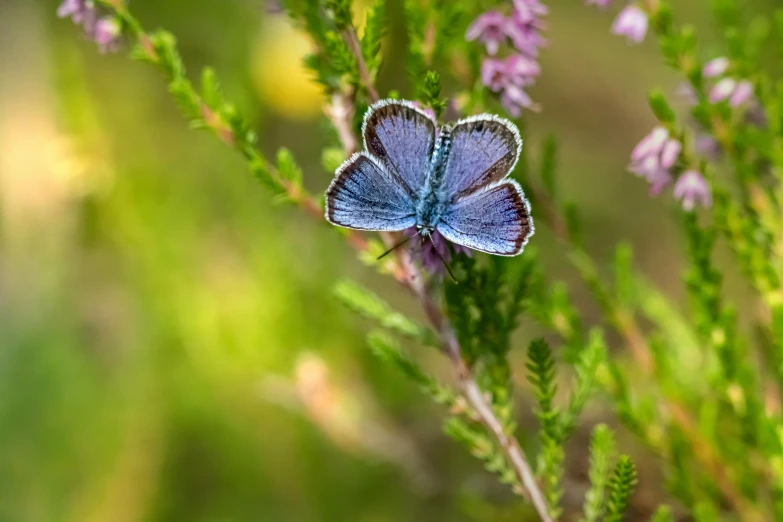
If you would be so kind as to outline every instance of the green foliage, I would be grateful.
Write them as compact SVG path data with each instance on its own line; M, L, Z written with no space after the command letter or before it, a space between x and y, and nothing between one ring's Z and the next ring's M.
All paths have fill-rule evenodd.
M440 76L437 72L429 71L424 76L421 87L419 89L422 94L422 101L427 105L431 107L437 116L440 116L446 105L446 100L440 97L441 89L441 83Z
M444 424L444 432L453 439L465 445L473 456L483 462L487 471L498 475L501 482L512 486L518 490L522 488L513 470L508 464L504 456L490 437L467 424L464 420L456 417L449 417Z
M663 93L657 90L653 90L649 96L649 105L653 112L660 122L667 124L674 122L675 118L675 113L669 105Z
M426 340L431 338L428 330L412 321L403 315L393 311L389 305L369 290L352 281L341 281L335 287L335 295L342 303L354 311L368 318L376 321L384 327L406 337L418 340Z
M571 436L577 426L578 418L595 389L596 385L596 376L601 365L606 364L607 357L606 346L602 331L596 328L590 332L587 346L583 350L574 366L576 377L568 404L561 416L560 423L561 440L565 441Z
M383 331L373 331L368 336L368 343L373 354L377 356L380 360L397 368L403 375L409 379L436 403L448 406L454 414L465 410L465 406L452 390L442 386L424 372L420 367L404 354L398 345L390 335Z
M584 516L579 522L598 522L603 516L607 501L607 490L610 480L610 474L616 450L614 435L606 425L600 424L594 428L590 449L590 464L588 474L590 482L590 487L585 497L584 508Z
M674 522L674 517L671 510L668 506L660 506L655 512L649 522Z
M386 12L387 6L385 0L375 0L374 4L368 11L365 24L363 37L361 42L362 50L362 54L369 70L373 74L377 71L381 64L382 59L381 52L381 46L382 40L385 35L387 28Z
M615 467L609 483L609 490L606 511L606 516L604 520L607 522L621 522L634 488L637 482L636 471L634 464L627 455L621 455Z

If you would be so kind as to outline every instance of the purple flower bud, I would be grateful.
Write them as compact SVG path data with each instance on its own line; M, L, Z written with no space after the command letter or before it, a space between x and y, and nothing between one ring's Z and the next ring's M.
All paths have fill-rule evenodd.
M708 208L711 204L711 191L707 182L699 172L691 169L686 171L678 178L674 188L674 197L682 201L682 206L685 211L692 211L698 201L703 206Z
M669 136L669 132L665 127L657 126L646 136L639 142L632 152L631 156L632 162L637 162L650 155L656 155L660 152Z
M485 44L488 54L494 56L497 52L501 43L506 40L507 19L500 13L496 11L489 11L479 16L468 28L465 35L466 40L471 41L478 39Z
M417 101L413 101L412 104L415 107L420 109L430 117L433 121L437 121L437 118L435 113L433 109L429 107L422 107L421 103Z
M506 32L516 49L527 56L534 58L538 56L539 48L544 47L546 42L541 33L544 27L542 22L538 18L527 19L518 11L514 11L512 18L507 21Z
M679 141L670 138L665 144L661 153L660 158L661 167L666 170L671 169L679 156L682 147Z
M57 13L58 17L63 18L70 17L75 24L82 24L86 18L94 12L95 8L93 2L90 0L64 0L58 8Z
M504 61L492 58L488 58L483 60L481 68L481 73L482 83L493 91L497 92L501 90L507 81L506 65Z
M648 19L647 14L635 5L628 5L619 13L612 26L611 31L613 34L626 37L629 41L639 43L643 41L646 35L648 24Z
M659 195L666 186L671 183L672 179L673 179L671 173L667 170L657 170L646 178L650 184L650 188L649 193L652 198Z
M540 66L538 62L522 55L511 55L506 59L505 64L507 74L513 78L518 83L527 85L532 83L532 78L541 74Z
M718 57L707 62L704 66L702 71L702 75L707 78L712 78L720 76L724 74L729 66L729 62L728 58L724 57Z
M730 97L729 102L730 106L737 107L743 104L753 98L754 90L753 85L747 80L742 80L737 85Z
M718 103L730 97L737 87L737 82L731 78L724 78L717 83L710 91L708 96L710 103Z
M98 46L100 52L103 53L114 50L121 32L121 26L118 19L112 16L109 16L102 18L96 23L93 37Z
M690 106L695 106L698 102L698 97L697 93L690 83L686 82L681 82L675 90L675 95L682 99L684 103Z
M548 9L546 5L541 4L539 0L514 0L514 16L517 21L523 24L535 23L537 19L548 14Z
M530 97L521 87L514 85L510 85L506 87L501 95L501 103L513 117L519 117L521 113L521 108L537 109L536 105Z
M413 256L418 258L421 263L423 269L435 277L442 277L446 268L444 263L449 263L455 254L464 253L469 256L472 256L470 249L454 243L449 243L440 233L436 231L432 233L431 237L423 237L414 227L405 230L404 234L409 237L417 237L411 242L410 251Z
M711 136L707 134L701 134L696 137L694 141L694 149L707 159L712 160L717 160L720 156L721 152L721 148L718 142Z

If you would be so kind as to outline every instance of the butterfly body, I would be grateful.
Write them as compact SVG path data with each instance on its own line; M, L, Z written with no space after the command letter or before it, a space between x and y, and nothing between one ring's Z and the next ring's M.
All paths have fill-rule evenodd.
M446 166L451 148L451 129L446 126L440 133L422 186L417 195L416 202L416 227L420 233L425 236L429 235L436 229L449 202L449 195L443 188L443 178L446 170Z
M518 255L534 231L529 205L516 181L505 179L516 163L522 146L518 131L509 121L490 115L473 116L441 127L427 114L405 101L385 100L370 107L365 116L362 131L366 150L353 155L337 170L333 181L326 193L326 219L334 224L360 230L399 231L414 227L423 236L439 233L450 241L484 252L500 255Z

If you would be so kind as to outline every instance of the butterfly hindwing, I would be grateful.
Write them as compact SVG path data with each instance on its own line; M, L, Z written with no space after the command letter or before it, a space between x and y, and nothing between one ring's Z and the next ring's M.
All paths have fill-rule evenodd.
M484 114L460 120L451 129L451 146L442 182L442 192L452 201L457 201L487 186L503 179L512 171L520 155L522 142L516 127L510 121L491 115Z
M358 153L350 157L337 171L334 179L326 192L326 219L333 224L353 229L377 231L397 231L407 229L415 224L415 206L405 187L385 168L369 155L365 153Z
M447 240L476 250L496 255L513 256L521 253L530 236L535 233L529 205L519 184L515 181L509 180L473 193L452 204L443 215L437 229Z
M383 166L406 187L411 198L415 198L423 184L435 144L436 124L432 118L409 102L394 100L383 100L371 106L366 114L362 129L365 148Z

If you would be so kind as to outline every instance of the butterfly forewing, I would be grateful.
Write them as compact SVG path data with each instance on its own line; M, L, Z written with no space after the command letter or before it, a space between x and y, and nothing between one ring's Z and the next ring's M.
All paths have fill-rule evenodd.
M424 182L435 142L436 124L427 114L413 106L409 101L384 100L371 106L366 115L362 129L365 147L372 156L405 186L410 196L416 198Z
M456 201L506 177L514 167L520 154L522 142L515 126L507 120L490 115L485 114L458 121L453 127L451 133L451 147L442 181L441 190L447 200Z
M415 205L407 191L387 169L377 163L372 157L365 153L358 153L349 158L337 171L334 179L326 192L326 219L333 224L353 229L379 231L397 231L407 229L415 224Z
M443 215L437 229L447 240L480 251L497 255L512 256L520 254L534 230L529 204L517 182L509 180L471 194L452 204Z

